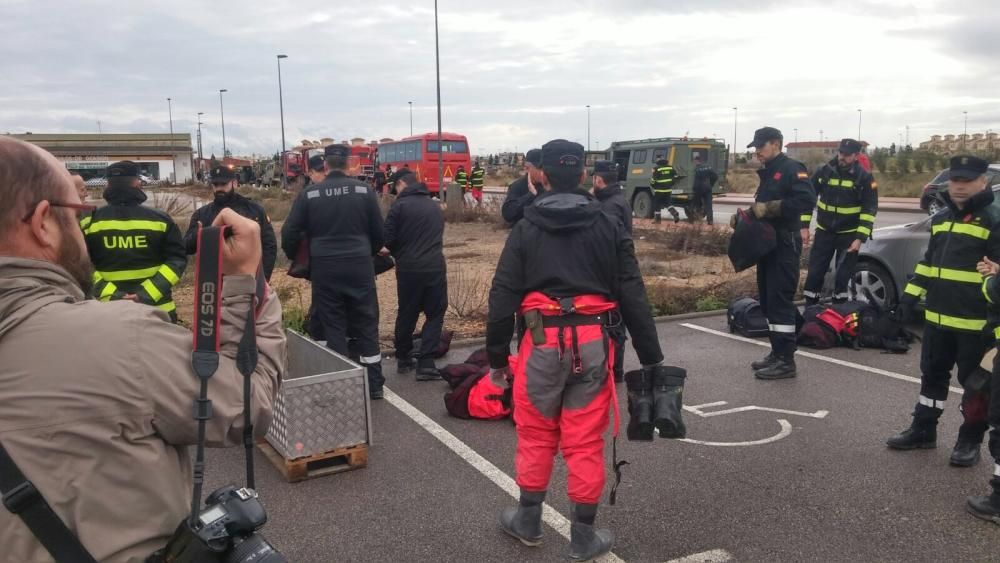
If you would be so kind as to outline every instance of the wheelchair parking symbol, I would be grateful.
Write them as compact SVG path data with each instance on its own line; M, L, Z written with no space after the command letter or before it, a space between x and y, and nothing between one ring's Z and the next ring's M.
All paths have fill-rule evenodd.
M694 406L683 406L684 410L703 418L713 417L752 411L761 411L820 419L824 419L830 411L821 410L811 413L751 405L710 411L706 413L705 409L727 405L726 400ZM679 440L680 441L699 445L725 447L734 447L762 445L775 442L792 434L792 424L784 418L777 418L780 428L779 432L772 436L756 440L735 442L721 442L697 440L688 438Z

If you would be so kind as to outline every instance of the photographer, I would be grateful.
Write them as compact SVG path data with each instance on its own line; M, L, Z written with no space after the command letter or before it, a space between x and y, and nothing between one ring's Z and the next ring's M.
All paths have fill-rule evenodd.
M93 208L81 204L68 172L53 156L30 144L0 137L0 365L0 443L48 505L97 561L141 561L164 545L189 512L192 477L188 448L197 438L192 406L200 385L191 367L192 332L169 322L166 312L124 300L104 303L88 299L93 272L77 217ZM254 275L261 260L259 224L224 208L213 224L229 226L231 233L222 252L223 275L220 366L207 385L214 410L207 424L207 444L220 447L239 444L243 429L243 378L233 360L255 290ZM255 319L259 359L252 377L251 415L257 435L266 432L286 358L279 300L271 293ZM4 561L33 562L53 560L20 516L0 508L0 527Z

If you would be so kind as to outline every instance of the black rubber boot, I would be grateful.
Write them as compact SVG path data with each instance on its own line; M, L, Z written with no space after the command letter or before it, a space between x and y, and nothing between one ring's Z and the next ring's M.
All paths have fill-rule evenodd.
M611 551L615 537L610 530L594 528L594 523L597 511L598 504L578 504L574 503L571 508L571 539L569 547L569 559L573 561L584 562L593 560Z
M654 385L653 389L654 409L654 424L658 431L661 438L679 439L686 437L686 428L682 418L682 401L683 387L687 372L682 368L671 366L658 366L654 372Z
M403 375L408 374L413 371L416 365L415 361L410 357L398 357L397 360L397 375Z
M774 380L792 378L796 377L796 365L793 358L778 358L770 365L754 372L756 378L764 380Z
M909 428L889 438L886 442L887 446L892 449L902 450L923 449L931 449L936 448L936 425L924 424L920 424L914 421Z
M517 539L527 546L535 547L541 544L543 535L542 530L542 504L545 500L546 492L533 492L521 491L521 497L517 508L507 508L502 511L499 519L502 529L508 534Z
M661 223L662 217L662 211L658 210L654 212L654 224L658 224Z
M672 206L668 208L668 211L671 215L675 224L680 222L680 217L679 212Z
M950 465L958 467L971 467L977 464L980 460L981 443L964 442L959 440L954 447L950 457Z
M654 427L653 420L654 416L653 379L652 373L648 373L644 370L635 370L627 372L624 376L628 392L628 405L629 419L627 427L627 436L630 441L652 441Z
M967 500L967 511L975 517L1000 525L1000 494L995 492L989 495L977 496L970 496Z
M425 359L421 358L419 361L417 366L415 380L418 381L429 381L441 379L440 371L436 368L433 358Z
M755 371L763 369L768 367L778 361L778 358L773 351L768 353L765 357L760 360L755 361L751 363L751 368Z

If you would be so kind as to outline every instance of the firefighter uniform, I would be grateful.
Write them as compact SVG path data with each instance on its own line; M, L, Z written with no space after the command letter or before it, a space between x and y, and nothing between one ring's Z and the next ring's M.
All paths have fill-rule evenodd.
M991 381L988 413L989 435L989 452L994 462L992 477L990 481L991 494L983 496L970 496L967 501L967 510L975 516L1000 524L1000 384ZM986 355L980 367L991 371L991 380L1000 376L1000 341L1000 283L995 275L988 275L983 282L983 293L989 304L988 315L988 326L992 326L995 339L994 348L990 354Z
M197 240L198 224L210 226L222 209L230 208L242 216L252 219L259 224L262 250L263 269L265 277L269 280L276 260L277 244L272 224L263 207L258 203L248 199L230 189L220 191L218 185L237 179L231 170L225 166L219 166L212 170L212 180L216 187L215 200L199 208L192 215L184 240L185 247L188 254L195 254L197 250Z
M373 175L374 188L377 194L382 194L386 181L387 175L380 169L376 169Z
M177 320L176 307L171 294L172 287L178 283L186 267L187 260L181 232L169 215L159 210L141 205L148 197L138 186L138 166L129 160L111 164L108 169L109 186L102 195L109 204L96 210L81 222L89 254L94 267L94 295L102 301L117 300L134 295L138 302L154 306L168 313L173 321Z
M758 171L760 182L755 199L754 209L767 209L753 214L773 225L776 233L776 248L759 260L757 267L757 279L761 306L768 320L771 354L761 362L754 364L756 377L764 379L791 377L795 375L794 353L796 349L796 308L793 301L798 285L802 242L800 232L801 217L811 213L815 203L815 194L804 165L779 152ZM748 147L760 147L773 140L782 140L782 133L774 128L766 127L756 131L753 142Z
M696 204L700 205L705 215L705 218L708 225L714 225L714 220L712 190L718 179L718 174L708 164L700 162L696 160L697 164L694 171L693 188L693 193Z
M978 367L993 338L986 330L988 302L976 264L985 256L1000 262L1000 208L994 207L994 193L988 187L969 199L960 209L947 193L943 193L947 208L933 217L930 240L924 257L917 265L900 301L901 317L906 318L921 298L925 298L925 325L921 358L921 388L910 428L888 440L888 445L896 450L936 445L936 426L945 406L949 391L950 371L957 364L958 380L964 391L960 408L964 419L951 460L953 465L970 465L978 461L979 448L987 428L987 412L989 400L989 377ZM956 156L951 159L951 180L977 178L987 172L988 162L972 156Z
M385 177L384 192L382 193L388 194L395 195L396 191L392 179L393 172L390 165L387 164L384 173Z
M356 335L360 363L366 367L370 394L373 399L382 398L384 381L378 335L379 323L379 310L372 257L383 247L383 221L376 194L370 186L346 174L344 169L334 168L323 182L312 185L299 194L282 229L282 249L290 259L294 259L302 242L308 239L312 288L312 299L329 348L344 356L349 356L347 337ZM344 145L330 145L324 149L328 160L339 159L346 164L350 149Z
M554 458L561 448L568 469L568 490L572 508L570 555L583 561L610 550L612 541L609 531L593 529L594 519L605 482L603 434L607 426L614 389L607 356L615 348L603 329L617 308L632 337L639 360L645 367L659 364L663 358L631 239L620 221L603 212L600 204L578 186L558 186L540 195L511 230L498 264L489 297L487 347L494 380L509 385L509 345L515 326L514 314L519 312L531 328L521 339L513 372L513 395L517 438L516 479L521 491L520 508L507 510L500 516L503 529L530 546L541 541L541 508L551 476ZM583 171L584 151L581 145L558 139L543 146L543 169L564 168L577 175Z
M484 185L485 171L478 162L471 171L470 179L470 183L473 197L477 203L481 203L482 199L482 192Z
M650 181L650 187L653 192L654 200L654 218L656 222L660 222L661 218L661 210L666 208L673 218L676 224L679 220L679 213L672 206L672 191L677 178L676 170L670 165L666 159L658 159Z
M859 252L846 252L855 239L863 243L870 237L878 208L877 185L872 176L856 161L844 170L835 158L815 172L811 180L817 194L817 228L810 254L809 269L803 293L808 305L816 303L820 298L825 275L832 259L836 256L835 284L833 297L835 304L848 300L847 286L854 270ZM839 152L847 154L859 154L861 149L861 143L852 139L842 139ZM808 228L812 217L811 213L802 216L802 227Z

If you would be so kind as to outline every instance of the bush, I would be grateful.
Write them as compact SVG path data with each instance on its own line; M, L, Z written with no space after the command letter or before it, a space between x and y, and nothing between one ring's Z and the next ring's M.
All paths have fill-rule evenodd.
M485 317L489 291L483 290L489 286L489 281L482 276L472 273L470 268L457 264L448 275L448 301L449 309L460 319L473 319Z
M717 296L713 295L707 295L697 300L695 304L696 310L697 312L713 311L727 308L728 303Z
M637 237L640 233L650 242L660 245L662 249L674 251L686 254L695 254L707 256L718 256L727 254L731 231L727 229L710 227L705 225L680 224L676 225L668 225L666 229L651 229L635 228Z

